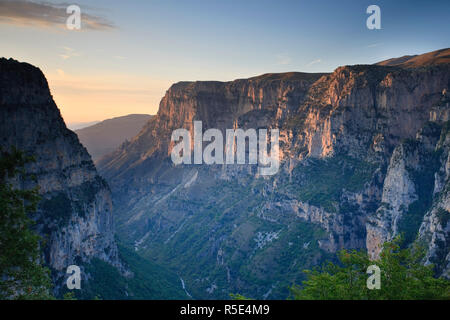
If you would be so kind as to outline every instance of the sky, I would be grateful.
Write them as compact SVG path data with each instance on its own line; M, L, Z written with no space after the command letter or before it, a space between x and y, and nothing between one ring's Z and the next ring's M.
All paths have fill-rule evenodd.
M0 56L30 63L40 68L46 76L53 96L67 124L96 121L132 113L156 114L161 99L171 84L181 81L210 80L227 81L255 76L263 73L296 71L309 72L332 72L337 66L352 64L369 64L394 57L427 52L450 47L450 1L374 0L317 0L313 1L253 0L228 1L204 0L144 0L50 1L0 0ZM66 26L66 8L74 3L81 8L81 30L69 30ZM369 30L366 25L368 5L377 4L381 10L381 30Z

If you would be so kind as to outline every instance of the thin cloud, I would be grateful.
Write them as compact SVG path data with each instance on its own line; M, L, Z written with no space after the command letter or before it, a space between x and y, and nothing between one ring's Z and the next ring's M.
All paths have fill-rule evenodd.
M55 27L66 28L66 21L69 16L66 12L67 7L71 4L65 3L55 4L47 2L41 1L15 0L0 0L0 23L16 25L42 27ZM86 13L87 7L81 5L81 30L85 29L94 30L107 30L114 29L115 25L106 19L90 13Z
M366 47L368 48L373 48L378 46L382 44L383 43L373 43L375 44L371 44Z
M276 56L277 60L277 64L280 65L287 65L291 63L291 57L285 54L279 54Z
M80 56L80 53L76 52L75 49L68 47L63 47L64 51L65 52L59 55L63 60L66 60L73 57L77 57Z
M321 63L323 61L321 59L317 59L315 60L314 60L307 64L307 66L311 66L315 64Z

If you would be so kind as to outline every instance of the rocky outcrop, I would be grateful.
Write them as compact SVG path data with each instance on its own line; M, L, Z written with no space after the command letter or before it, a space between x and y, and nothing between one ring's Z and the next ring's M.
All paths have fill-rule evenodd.
M443 126L439 140L435 147L439 157L438 168L435 173L434 178L433 198L434 200L430 209L425 215L419 231L419 238L423 240L428 244L427 263L432 263L437 266L438 272L450 279L450 224L448 223L450 219L450 128L448 120Z
M406 140L396 147L391 157L383 185L383 191L380 206L374 215L370 216L367 226L367 238L366 243L368 251L373 259L377 259L383 243L406 231L401 227L402 221L410 220L411 223L418 224L432 203L432 185L437 167L435 148L442 128L434 123L429 123L417 133L416 139ZM416 226L413 230L418 231ZM421 204L419 209L418 204Z
M120 266L117 248L114 238L114 227L111 196L108 185L98 174L89 154L79 141L75 133L67 129L58 109L53 100L45 77L39 69L28 64L1 58L0 63L0 145L5 151L13 147L35 157L35 161L26 165L26 179L16 182L18 187L25 188L39 187L39 192L42 197L36 217L36 228L44 239L42 244L46 263L54 272L57 277L64 274L68 265L86 262L95 257L106 261L115 266Z
M429 118L430 109L440 98L442 90L448 87L449 66L445 65L420 69L407 70L389 67L367 66L347 66L336 69L334 73L323 77L314 84L309 91L307 100L300 106L297 116L293 119L299 140L295 142L298 149L303 151L304 156L324 157L338 152L360 157L366 154L374 160L386 158L402 139L413 138L417 132Z
M431 108L429 122L418 132L415 138L404 141L393 152L384 182L381 204L375 215L370 216L367 226L367 235L366 244L369 252L375 260L378 256L383 243L402 233L411 239L417 235L408 233L414 232L419 234L419 239L424 240L428 247L427 263L435 263L438 273L448 276L448 247L449 229L446 229L447 208L445 204L448 179L446 172L448 157L447 137L448 133L448 101L447 90L443 90L439 101Z

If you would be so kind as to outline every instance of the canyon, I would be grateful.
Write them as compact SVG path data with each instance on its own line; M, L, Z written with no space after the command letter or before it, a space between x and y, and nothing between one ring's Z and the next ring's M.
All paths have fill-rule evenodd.
M111 186L116 206L119 236L140 255L173 269L184 279L187 290L196 298L228 298L230 293L239 293L260 299L285 298L289 295L288 287L305 279L303 269L309 269L335 257L336 252L341 249L367 250L373 259L377 258L384 242L402 233L406 246L417 240L426 244L427 252L426 263L434 263L437 275L449 277L450 263L448 218L450 213L449 200L448 140L450 66L447 60L449 48L414 58L412 64L403 64L408 58L371 65L342 66L328 74L311 74L297 72L270 74L227 82L210 81L180 82L171 86L161 101L157 115L149 121L138 135L98 162L98 170ZM202 121L204 130L215 128L224 134L227 128L278 129L280 134L280 169L277 175L267 177L257 176L255 165L174 165L169 158L174 145L170 138L174 129L185 128L193 136L193 121Z
M60 294L68 265L82 265L83 284L91 289L90 299L103 289L103 298L165 298L228 299L233 292L260 299L284 299L289 297L289 287L306 279L303 271L336 259L336 253L341 249L365 250L374 261L379 257L382 244L402 234L405 246L418 242L426 247L425 264L434 264L435 275L450 278L450 66L450 48L421 55L391 59L372 65L353 65L337 67L332 73L273 73L226 82L212 81L179 82L172 85L161 100L158 113L150 118L137 134L95 162L76 134L68 129L54 101L43 73L37 67L10 59L0 59L0 146L6 150L14 147L35 157L35 161L26 165L24 179L12 181L17 188L28 189L38 186L42 198L35 216L35 231L41 235L43 260L51 270L55 294ZM170 156L176 144L171 138L176 129L185 129L186 136L194 138L196 121L202 121L201 135L213 128L224 137L228 129L278 130L280 168L275 175L259 175L256 163L174 164ZM192 141L188 147L195 151Z

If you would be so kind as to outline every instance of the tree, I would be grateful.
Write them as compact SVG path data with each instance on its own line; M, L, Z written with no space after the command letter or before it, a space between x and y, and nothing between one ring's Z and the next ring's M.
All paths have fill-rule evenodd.
M450 299L450 281L442 278L434 278L432 265L423 266L423 260L425 253L425 247L415 242L413 246L401 249L402 238L398 236L393 241L384 243L379 260L371 261L367 253L353 250L349 251L344 250L339 253L339 264L330 263L324 267L305 272L307 273L307 279L299 286L292 287L291 291L294 299L317 299L321 300L326 299L390 299L404 300L427 299ZM366 283L369 275L366 273L368 266L376 264L381 270L381 289L368 290Z
M20 152L13 148L11 152L7 152L0 149L0 280L0 299L52 299L50 292L51 283L49 270L40 264L41 256L39 248L40 237L30 229L34 221L29 217L37 210L37 204L40 199L37 187L30 190L21 190L14 187L12 181L19 181L24 174L24 164L34 159L26 157Z

